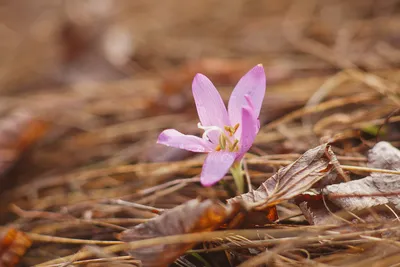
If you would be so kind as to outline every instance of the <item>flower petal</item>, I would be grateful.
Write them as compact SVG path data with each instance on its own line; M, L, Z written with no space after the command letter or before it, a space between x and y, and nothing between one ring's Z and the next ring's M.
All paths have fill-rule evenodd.
M247 104L247 101L244 96L249 95L254 105L254 112L256 117L258 118L264 97L266 88L266 79L265 72L263 67L260 63L252 69L240 79L238 83L234 89L231 95L228 105L228 111L230 120L233 126L234 125L241 122L241 108Z
M217 126L223 129L225 125L230 125L229 119L226 108L222 99L219 93L215 87L209 79L205 76L201 74L196 74L193 81L192 86L192 90L199 118L202 126ZM213 143L218 142L219 132L213 131L208 135Z
M250 149L259 130L259 122L252 108L248 106L244 106L242 109L242 117L240 142L239 143L240 148L239 152L238 159L241 159L248 150Z
M201 182L203 186L210 186L214 184L223 178L225 174L226 174L233 163L236 157L237 153L233 152L227 152L219 151L217 152L213 152L209 153L203 165L201 176Z
M160 134L158 138L157 143L190 151L197 152L210 152L214 150L212 144L203 139L196 136L190 135L185 135L173 129L167 129Z

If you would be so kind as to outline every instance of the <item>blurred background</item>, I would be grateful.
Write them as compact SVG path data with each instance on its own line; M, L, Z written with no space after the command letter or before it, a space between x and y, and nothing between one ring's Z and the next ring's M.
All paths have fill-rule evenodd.
M256 64L262 63L266 70L268 86L261 117L263 128L252 150L256 154L300 153L320 143L320 139L341 134L353 142L356 135L349 130L361 130L373 138L379 124L365 124L367 120L383 120L398 106L392 90L400 79L397 69L400 63L400 3L394 0L355 0L351 1L327 0L301 0L260 1L248 0L224 1L207 0L197 1L175 0L160 1L150 0L40 0L34 1L0 0L0 144L1 148L0 181L0 215L5 222L11 201L25 208L47 209L53 205L67 205L90 199L120 196L174 177L166 175L154 176L138 173L105 178L92 184L80 181L79 171L149 162L177 161L196 156L183 151L156 145L157 136L164 128L175 128L185 133L198 134L196 113L191 93L191 83L195 73L200 72L208 76L219 88L225 100L240 77ZM270 123L300 108L336 98L343 102L329 104L337 108L326 113L285 117L286 124L277 126ZM395 126L386 140L400 140ZM182 197L167 205L173 206L188 199ZM192 177L199 172L199 166L191 172ZM347 69L357 70L346 74ZM115 188L106 192L103 188Z

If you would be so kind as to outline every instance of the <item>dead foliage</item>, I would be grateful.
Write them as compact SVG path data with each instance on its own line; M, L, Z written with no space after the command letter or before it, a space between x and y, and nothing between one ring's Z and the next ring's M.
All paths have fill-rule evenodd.
M326 187L320 188L321 192L314 194L305 194L297 197L296 201L308 221L312 224L320 225L329 223L340 225L344 223L352 224L357 223L389 221L395 221L399 219L398 214L399 209L398 205L400 174L390 173L390 170L398 171L399 150L395 148L386 142L378 142L368 153L368 161L367 165L369 169L387 170L387 173L373 172L368 176L360 179L338 184L327 185Z
M400 192L400 178L399 174L371 173L371 175L364 178L349 182L335 185L330 185L325 188L323 192L328 198L337 205L347 210L359 210L381 205L389 205L393 206L398 210L400 210L400 200L399 196ZM368 166L374 168L392 170L400 170L400 151L389 144L385 142L380 142L371 149L368 155Z
M0 266L6 266L4 267L12 266L16 266L20 260L24 255L26 251L31 245L31 241L25 234L21 232L11 228L3 231L0 234Z
M331 183L336 179L337 174L332 163L337 158L331 159L327 156L329 152L333 153L329 145L328 144L324 144L313 149L307 151L298 159L289 165L279 169L274 175L261 184L259 188L248 193L228 200L230 202L234 202L243 201L249 203L256 203L257 206L265 206L263 207L273 206L286 200L291 199L309 189L316 183L324 178Z
M214 203L210 200L201 201L194 199L172 209L167 211L156 218L133 228L125 231L119 235L119 239L126 242L164 236L176 235L180 234L210 231L214 230L226 220L230 214L230 210L218 203ZM176 244L174 245L164 245L154 246L138 250L134 250L130 253L133 257L141 260L145 266L158 266L167 265L171 263L188 249L195 244Z

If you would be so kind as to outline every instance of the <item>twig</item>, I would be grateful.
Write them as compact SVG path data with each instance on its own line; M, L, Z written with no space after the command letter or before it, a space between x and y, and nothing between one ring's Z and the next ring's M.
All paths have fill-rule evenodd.
M270 234L280 238L265 241L272 245L281 243L283 240L287 241L296 241L309 242L334 240L347 239L360 236L361 235L370 235L384 232L390 230L395 230L400 228L397 224L396 226L373 230L347 233L332 233L324 235L320 235L321 231L332 228L332 226L306 227L303 227L295 229L275 229L233 230L220 231L216 232L195 233L160 237L136 241L117 245L109 246L102 250L106 253L113 253L125 250L130 250L157 245L164 244L192 243L215 240L217 238L226 238L235 235L240 235L249 238L257 238L261 235ZM66 257L55 259L35 266L42 267L54 264L68 261L76 255L71 255ZM93 253L88 251L84 251L74 259L77 260L81 260L88 257L93 256ZM318 236L304 236L305 232L309 234L313 233ZM294 237L283 237L289 234L296 236Z
M166 210L162 209L161 209L145 205L127 201L119 199L113 200L114 199L110 199L105 201L102 203L109 204L115 204L124 206L131 207L142 210L149 211L153 213L159 214Z
M115 261L120 261L118 262L129 260L129 262L138 264L141 261L133 260L131 256L116 256L118 257L113 257L103 258L93 259L77 261L73 261L74 266L75 265L79 265L91 263L101 263ZM51 265L46 266L48 267L58 267L61 265L59 264L55 264Z
M358 171L373 172L380 173L393 174L400 175L400 171L383 169L374 168L366 167L354 166L344 165L340 165L342 169L352 171Z
M91 224L115 229L121 231L125 230L126 228L117 225L102 221L94 220L85 220L76 218L68 214L64 214L51 212L39 211L26 211L14 204L11 204L11 210L17 214L19 216L23 218L43 218L61 221L71 221L78 224Z
M77 239L69 238L59 237L44 235L33 233L26 233L26 234L32 241L41 242L61 243L68 244L82 244L103 245L109 245L120 244L124 242L118 241L109 241L93 240Z

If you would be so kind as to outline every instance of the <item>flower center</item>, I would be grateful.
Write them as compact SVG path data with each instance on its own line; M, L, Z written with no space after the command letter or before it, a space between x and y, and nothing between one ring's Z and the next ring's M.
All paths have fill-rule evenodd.
M239 149L239 140L236 138L234 138L234 134L235 134L240 125L238 122L234 127L230 126L224 126L224 130L219 127L215 126L202 126L199 122L198 124L198 128L205 130L204 131L202 138L208 141L210 141L208 137L208 134L213 131L218 131L220 134L218 140L218 144L215 149L216 151L220 151L237 152Z

